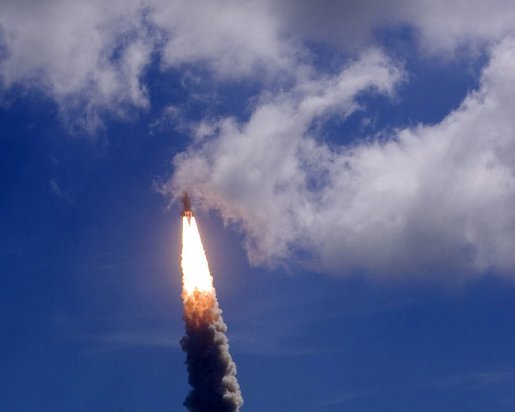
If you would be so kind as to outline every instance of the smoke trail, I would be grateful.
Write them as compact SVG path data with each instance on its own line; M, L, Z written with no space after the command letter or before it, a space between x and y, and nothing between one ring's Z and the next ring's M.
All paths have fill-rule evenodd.
M181 264L183 272L183 286L182 297L184 305L184 315L186 334L181 340L182 349L187 355L187 367L189 375L189 383L192 388L184 403L190 412L238 412L243 400L236 376L236 367L229 353L228 339L225 335L227 328L222 317L222 312L218 305L207 262L194 217L189 218L183 217L183 247L181 259Z

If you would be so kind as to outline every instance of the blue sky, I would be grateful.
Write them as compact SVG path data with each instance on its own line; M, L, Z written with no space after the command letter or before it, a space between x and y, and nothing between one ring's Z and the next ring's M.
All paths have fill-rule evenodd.
M181 2L116 0L106 5L99 1L28 1L0 3L0 327L0 409L10 411L180 411L188 390L185 357L178 343L183 332L179 264L180 218L176 197L186 188L191 194L224 316L247 411L510 411L514 409L515 353L515 209L515 89L514 7L510 2L376 1L249 1Z

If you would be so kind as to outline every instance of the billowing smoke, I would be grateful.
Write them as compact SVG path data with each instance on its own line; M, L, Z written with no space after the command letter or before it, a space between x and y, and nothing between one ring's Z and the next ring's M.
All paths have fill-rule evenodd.
M186 334L181 340L181 347L187 355L186 363L189 375L189 383L192 388L184 403L190 412L236 412L244 402L236 376L236 367L229 352L229 345L226 335L227 327L222 318L222 312L218 304L212 278L209 269L194 217L183 217L183 247L181 263L183 274L183 286L182 297L184 305L184 315Z
M181 346L187 354L187 364L189 376L189 382L192 388L184 403L188 410L194 412L231 412L238 411L243 402L238 382L236 378L236 367L229 353L228 339L225 335L227 328L224 322L214 293L196 292L193 297L187 296L184 302L185 308L186 335L181 339Z

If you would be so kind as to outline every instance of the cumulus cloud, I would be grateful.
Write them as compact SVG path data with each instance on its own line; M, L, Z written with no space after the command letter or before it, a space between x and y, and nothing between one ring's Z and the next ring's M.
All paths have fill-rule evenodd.
M82 127L96 129L101 123L100 111L108 110L122 114L124 106L144 107L148 105L147 91L140 81L144 69L148 62L152 47L145 22L142 16L140 3L118 0L108 3L96 1L87 2L50 0L35 2L25 0L20 2L10 1L2 2L0 6L0 33L4 51L0 64L0 80L5 89L14 85L35 86L49 95L60 105L63 115L71 115L76 110L80 110Z
M102 126L105 113L125 117L128 110L146 110L150 100L144 74L156 55L163 70L186 70L197 65L215 74L214 79L230 79L267 74L287 74L281 92L263 89L254 104L251 117L244 124L233 118L204 119L194 126L182 118L179 126L193 132L192 148L175 159L176 173L165 189L172 192L185 184L194 185L207 207L221 210L225 219L240 225L246 235L248 256L255 264L272 263L309 254L311 264L336 272L358 270L388 273L399 268L405 273L443 267L475 274L491 269L508 274L515 266L511 253L513 234L513 143L514 41L511 37L515 5L506 0L444 2L440 0L339 1L333 0L310 1L222 0L212 2L169 0L114 0L110 2L71 0L7 0L0 3L0 84L5 91L16 86L40 89L58 103L63 119L92 132ZM335 147L322 142L316 126L332 116L346 117L360 108L361 93L392 94L403 75L401 68L373 48L335 75L318 75L310 63L309 52L312 41L328 42L346 48L373 42L378 28L410 27L426 51L442 52L488 44L492 51L489 64L484 68L479 89L465 98L460 107L438 124L406 128L380 140L370 139L350 147Z
M163 49L163 60L164 66L180 67L181 65L199 62L205 63L221 77L236 77L252 74L257 70L288 70L294 61L295 50L283 34L282 22L277 17L272 6L260 1L240 1L230 0L206 2L201 0L191 1L155 1L153 5L153 21L170 35Z
M330 113L338 113L344 116L359 108L356 98L365 90L390 94L401 77L401 71L378 52L370 52L333 77L304 79L289 91L263 96L247 122L239 123L230 118L219 119L214 126L215 135L174 158L176 172L165 188L173 193L184 187L193 188L206 207L219 210L225 220L239 224L246 236L246 248L250 259L254 264L277 263L285 259L307 258L318 269L347 274L358 271L377 275L439 273L477 274L492 270L509 275L515 271L515 208L515 101L515 39L507 38L493 49L490 60L482 74L479 89L469 94L457 110L449 114L441 123L401 129L387 139L371 140L344 147L334 147L320 141L312 124Z
M271 2L267 0L219 0L210 2L171 0L115 0L108 2L97 0L5 0L0 3L0 84L5 91L15 85L42 90L57 103L65 120L93 132L102 125L105 112L123 117L132 109L145 110L149 104L148 90L145 83L145 73L152 61L152 56L157 56L163 70L203 66L224 80L259 74L260 79L281 72L296 78L298 69L309 62L309 45L314 41L331 42L347 49L371 41L378 28L404 26L412 27L427 50L453 50L463 45L480 44L501 38L515 28L512 17L515 6L507 0L443 2L439 0L339 1L335 0Z
M144 83L145 70L150 65L153 54L160 54L163 69L178 68L188 64L201 63L222 77L247 75L257 69L285 70L291 52L286 44L279 39L278 24L265 6L258 2L219 1L210 3L195 1L191 2L152 0L117 0L111 1L51 0L37 1L24 0L20 1L4 1L0 5L0 83L4 89L19 85L29 88L35 87L49 95L58 104L65 119L93 132L102 125L102 115L107 112L122 117L132 108L145 109L149 104L148 91Z
M508 0L495 0L486 2L481 0L460 0L449 2L442 0L419 0L414 2L403 1L396 8L403 23L412 26L421 33L423 46L431 52L443 51L452 52L457 48L466 47L475 47L474 44L487 44L501 40L515 29L513 17L515 13L515 4Z
M216 136L200 140L200 145L176 157L174 180L168 184L171 191L178 191L182 187L191 187L211 206L219 208L227 219L241 222L248 234L248 249L251 258L256 264L287 256L289 246L295 239L299 239L304 229L295 222L313 218L317 214L310 199L318 196L317 192L330 184L327 166L332 156L331 150L305 134L314 121L337 113L344 117L358 109L357 97L363 92L372 90L391 95L395 85L402 77L402 71L377 50L371 50L333 77L318 77L314 74L301 78L292 90L272 96L265 94L256 107L249 121L241 125L233 118L220 119L206 129L216 132ZM206 128L204 121L200 127Z
M321 0L308 0L300 3L293 0L286 0L277 5L282 19L288 22L289 30L305 38L342 44L348 47L360 47L365 43L373 41L375 30L402 26L413 29L423 49L433 52L453 53L461 47L472 48L502 39L515 28L513 17L515 13L515 4L508 0L494 0L486 2L481 0L457 0L452 2L441 0L363 0L359 1Z

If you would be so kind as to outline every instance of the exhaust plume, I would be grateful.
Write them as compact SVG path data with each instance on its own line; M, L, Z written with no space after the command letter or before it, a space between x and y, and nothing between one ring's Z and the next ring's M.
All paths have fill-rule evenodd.
M183 216L182 248L181 263L183 278L182 296L184 307L184 315L186 334L181 340L181 347L187 355L186 363L189 375L189 383L192 388L184 403L189 412L238 412L243 401L236 375L236 367L230 355L229 350L228 340L225 334L227 329L222 317L222 312L218 305L212 277L209 268L194 216Z

